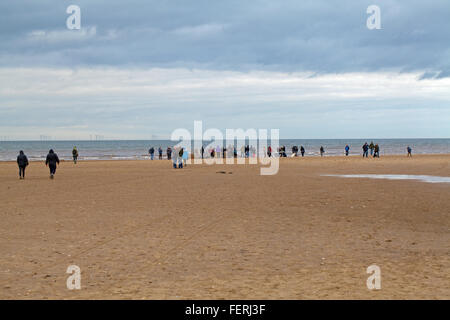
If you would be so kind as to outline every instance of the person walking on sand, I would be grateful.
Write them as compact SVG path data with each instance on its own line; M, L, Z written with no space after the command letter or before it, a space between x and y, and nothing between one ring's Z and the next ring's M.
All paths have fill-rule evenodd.
M325 152L324 148L322 145L320 148L320 156L322 157Z
M53 149L50 149L45 162L46 166L48 166L50 170L50 178L53 179L56 171L57 164L61 163L60 162L58 157L56 153L54 153Z
M378 158L380 157L379 154L380 149L378 144L375 144L374 148L374 152L373 157L378 157Z
M154 153L155 151L153 147L152 146L149 150L150 158L152 161L154 158Z
M304 157L305 151L304 147L302 145L300 148L301 156Z
M167 153L167 159L170 160L171 160L172 152L172 150L170 146L168 146L166 151Z
M72 151L74 165L75 163L76 165L78 156L78 151L76 146L75 145Z
M272 153L272 149L271 146L268 146L267 152L267 156L270 157L271 157Z
M346 145L345 148L345 155L348 156L349 154L349 149L350 149L349 145Z
M373 155L374 149L375 147L373 142L372 140L369 146L370 152L371 157Z
M409 145L407 148L407 157L412 157L412 149Z
M363 151L363 158L366 157L367 159L368 155L368 151L369 147L366 141L365 143L362 147Z
M19 169L19 179L25 179L25 170L26 168L29 164L27 157L21 149L17 158L17 162Z

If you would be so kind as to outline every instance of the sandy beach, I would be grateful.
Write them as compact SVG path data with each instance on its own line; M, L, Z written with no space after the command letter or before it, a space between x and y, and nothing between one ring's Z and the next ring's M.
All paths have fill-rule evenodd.
M399 181L330 177L323 174L404 174L450 176L450 155L421 155L409 159L404 156L386 156L379 159L355 157L318 157L281 159L279 174L272 176L260 176L258 165L191 165L181 170L172 170L170 161L81 161L76 165L70 162L62 162L53 181L48 178L48 170L42 162L32 162L27 169L26 180L19 180L16 163L0 162L0 299L362 299L450 299L450 184L403 180ZM78 265L81 269L81 290L68 290L66 285L68 265ZM375 264L381 268L381 290L368 290L366 267Z

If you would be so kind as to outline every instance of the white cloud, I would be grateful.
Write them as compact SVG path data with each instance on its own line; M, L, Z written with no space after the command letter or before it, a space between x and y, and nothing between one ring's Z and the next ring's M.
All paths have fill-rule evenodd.
M43 41L51 43L75 41L86 40L94 38L97 33L97 29L95 25L91 27L82 28L79 30L43 30L33 30L27 34L27 39L30 41L42 42Z
M362 137L366 131L382 132L388 136L450 136L449 128L444 125L450 120L450 78L418 80L421 73L352 73L315 75L309 72L289 73L262 71L245 72L206 70L170 69L76 68L0 68L0 128L11 135L28 133L57 132L59 137L70 138L84 137L93 132L109 136L137 138L143 135L168 135L173 127L187 127L196 119L229 127L250 127L283 128L283 132L292 136L307 133L309 137L322 137L331 131L333 136L343 130L356 137ZM361 127L360 118L367 119L368 124ZM408 122L402 130L402 121ZM326 122L326 131L321 125ZM417 131L409 130L412 125Z
M215 35L224 31L227 27L227 25L219 24L204 24L200 25L192 26L187 26L179 28L176 29L172 31L172 33L183 36L187 36L202 37L206 36Z
M270 101L280 102L287 101L332 100L338 99L347 100L364 98L385 99L393 98L400 99L434 99L439 98L450 102L450 78L419 80L420 73L361 73L329 74L314 76L310 73L287 73L263 71L243 72L209 70L163 69L159 68L151 69L91 68L63 69L49 68L2 68L0 75L0 96L22 98L28 96L57 97L77 98L109 96L111 95L122 98L137 97L157 97L168 100L189 99L213 99L227 97L237 102L248 100L265 102Z

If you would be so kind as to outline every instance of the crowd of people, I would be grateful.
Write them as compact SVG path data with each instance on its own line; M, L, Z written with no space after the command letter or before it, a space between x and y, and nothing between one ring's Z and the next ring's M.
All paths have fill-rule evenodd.
M243 158L257 157L257 149L250 145L245 145L240 148L240 153L235 147L231 146L226 147L222 147L211 148L206 151L203 145L198 153L203 160L207 155L211 158L223 158L232 157L236 158L239 156ZM178 147L172 149L169 145L166 150L166 159L172 160L173 168L182 168L186 166L189 153L186 148ZM56 172L57 166L60 162L58 155L51 148L46 156L45 165L49 167L50 173L50 178L53 179ZM380 158L380 146L372 141L369 145L366 141L362 147L363 153L363 157L368 158L370 153L371 157ZM25 171L30 162L22 149L17 157L17 162L19 169L19 179L25 179ZM277 148L277 155L275 155L270 144L267 148L263 147L263 155L269 157L277 156L280 157L287 157L285 145ZM299 151L302 157L306 156L304 146L292 146L292 157L299 157ZM77 147L75 146L72 151L73 161L76 165L79 155ZM151 146L148 152L151 160L154 160L155 152L155 148ZM158 149L158 159L163 160L163 150L160 146ZM347 144L344 149L345 156L348 156L350 152L350 146ZM408 145L406 149L408 157L412 157L412 148ZM322 145L319 150L320 157L325 154L325 150Z
M258 154L257 148L251 145L242 145L239 151L236 147L230 145L227 147L222 147L218 146L214 147L210 147L206 150L203 145L199 151L195 151L202 159L207 158L238 158L236 157L247 158L256 157ZM372 142L368 145L367 141L362 147L363 151L363 157L368 157L370 151L370 155L374 157L380 157L380 149L379 145ZM262 156L273 157L271 156L287 157L286 146L281 146L277 148L277 152L275 154L269 144L268 148L264 147L262 152ZM297 146L295 145L291 147L291 156L295 157L299 156L304 157L306 153L305 147L303 145ZM173 152L172 148L168 147L166 151L166 159L171 160ZM148 152L151 160L154 160L155 147L151 147ZM347 144L344 149L345 156L350 156L350 146ZM324 147L320 145L319 152L320 156L324 156L326 152ZM163 151L161 147L158 148L159 159L163 159ZM407 155L412 157L412 150L409 145L407 148ZM187 152L185 148L185 152Z

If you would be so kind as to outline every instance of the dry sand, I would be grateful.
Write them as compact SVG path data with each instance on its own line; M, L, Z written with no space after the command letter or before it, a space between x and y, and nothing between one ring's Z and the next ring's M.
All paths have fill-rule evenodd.
M0 163L0 299L46 298L55 299L105 298L132 299L346 299L398 299L412 298L450 299L450 185L419 182L325 177L320 174L347 174L356 173L450 175L450 155L429 155L410 158L402 156L386 156L379 159L352 157L282 159L279 173L274 176L259 176L259 167L254 165L190 166L182 170L173 170L169 161L119 161L63 162L57 171L55 180L48 179L48 170L42 162L30 163L25 181L20 181L15 163ZM66 285L66 269L71 263L81 267L81 290L67 290ZM374 263L381 268L381 290L368 291L366 268Z

